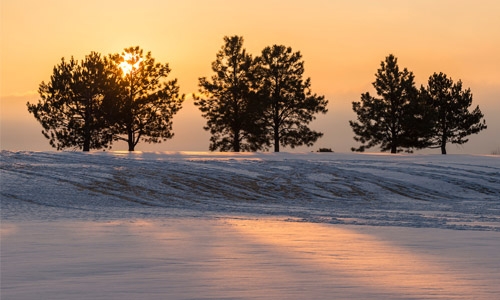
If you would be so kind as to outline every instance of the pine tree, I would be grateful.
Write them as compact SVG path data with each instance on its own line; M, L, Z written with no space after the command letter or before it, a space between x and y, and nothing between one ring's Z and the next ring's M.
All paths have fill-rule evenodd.
M203 117L207 119L207 125L203 128L211 133L209 150L213 151L217 150L224 151L255 151L262 148L263 141L259 132L261 127L258 122L257 115L258 107L255 103L255 97L252 91L252 74L254 63L252 58L243 47L243 38L238 36L226 37L224 39L224 44L216 55L216 59L212 64L212 69L215 74L209 79L205 77L199 78L200 95L195 98L195 105L199 107Z
M469 108L472 104L472 94L469 88L463 90L461 80L455 83L443 73L435 73L429 77L427 88L421 87L421 93L434 113L432 137L430 139L430 148L440 148L442 154L446 154L446 143L461 144L468 142L467 136L478 133L487 128L486 123L478 106L473 110L469 112Z
M133 151L140 140L150 143L159 143L173 137L172 126L172 118L181 108L185 96L179 94L179 87L176 79L166 80L171 70L168 64L156 63L150 52L144 55L143 50L138 47L131 47L124 50L121 55L116 54L112 56L115 64L121 68L121 93L118 101L105 102L105 107L108 117L114 125L115 139L127 142L129 151Z
M261 56L256 58L257 69L255 82L261 104L263 117L262 121L265 131L266 144L274 143L274 152L280 152L280 145L293 147L304 145L311 146L324 134L311 130L308 125L315 117L315 113L327 113L328 100L311 92L311 78L303 79L304 65L300 52L293 52L291 47L286 47L280 44L263 49Z
M357 120L349 122L355 134L354 139L363 144L358 148L352 148L353 151L362 151L380 144L381 151L400 152L404 150L409 151L414 148L421 148L427 146L426 139L421 137L425 132L423 119L428 117L418 95L414 82L414 75L406 69L400 70L395 56L391 54L382 63L377 72L375 81L373 85L379 98L371 96L368 92L361 95L361 101L352 103L353 110L357 115Z
M118 89L116 74L109 60L103 58L97 52L91 52L83 61L79 62L72 57L68 62L63 57L61 63L54 67L50 82L42 82L39 87L39 94L41 98L37 104L27 103L28 110L41 124L43 128L42 134L49 140L51 146L59 150L70 148L76 148L84 150L107 148L111 146L113 135L102 112L102 102L114 100L117 95Z

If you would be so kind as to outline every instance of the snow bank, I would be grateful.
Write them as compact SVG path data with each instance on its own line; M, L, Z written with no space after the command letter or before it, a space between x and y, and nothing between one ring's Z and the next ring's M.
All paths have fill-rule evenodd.
M135 216L159 217L174 214L202 215L208 213L258 214L288 216L314 222L385 226L397 226L500 231L500 160L498 156L440 155L385 155L318 153L291 154L287 153L208 153L186 152L158 153L99 152L89 153L61 152L5 152L1 152L2 185L2 219L100 219L112 219Z

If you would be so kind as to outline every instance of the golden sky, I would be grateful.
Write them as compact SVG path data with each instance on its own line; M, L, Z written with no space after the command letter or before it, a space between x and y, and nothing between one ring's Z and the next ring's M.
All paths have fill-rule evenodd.
M357 145L348 122L356 117L351 108L351 101L359 101L361 92L373 91L371 84L381 61L391 52L398 58L399 66L407 68L415 74L417 86L424 84L433 72L443 72L455 80L461 79L465 87L470 87L474 96L474 105L480 105L489 129L471 137L469 142L463 146L448 145L449 153L488 153L500 147L500 32L500 1L494 0L422 0L416 1L394 0L323 1L319 0L299 1L258 0L252 1L217 0L213 1L95 0L80 1L56 0L0 0L1 19L0 78L0 133L1 149L20 150L52 150L47 141L40 132L42 128L26 110L26 101L36 102L38 85L49 80L54 66L60 62L61 57L81 59L94 50L104 55L121 52L124 48L137 45L153 54L157 61L170 64L172 78L178 78L181 90L187 97L184 107L174 118L174 139L160 144L139 143L136 149L148 151L189 150L208 150L209 136L202 128L206 122L192 103L190 95L197 90L198 77L212 76L210 66L226 35L239 35L244 37L246 50L255 56L266 46L282 44L302 53L305 62L306 76L311 77L313 92L323 95L330 100L328 114L319 116L310 126L326 134L311 148L301 148L300 151L314 151L321 147L331 148L337 152L350 152L350 147ZM126 146L118 143L112 149L125 150Z

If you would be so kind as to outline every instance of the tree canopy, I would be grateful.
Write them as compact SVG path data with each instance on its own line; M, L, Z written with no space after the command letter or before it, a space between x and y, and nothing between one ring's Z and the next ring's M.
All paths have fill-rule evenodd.
M118 80L116 71L110 61L96 52L92 52L79 62L72 57L68 62L63 57L60 64L54 67L50 82L42 82L39 87L40 99L37 104L27 103L28 110L41 124L43 128L42 134L49 140L51 146L59 150L67 148L74 148L84 150L109 148L112 142L113 134L109 127L102 109L103 101L115 101L118 91Z
M472 94L469 88L464 90L461 81L454 83L452 79L448 77L443 73L435 73L429 77L427 88L421 87L421 93L429 106L433 114L432 130L429 142L431 148L440 148L442 154L446 154L446 143L463 144L469 140L466 137L472 134L476 134L487 128L486 123L478 105L470 112L469 108L472 104Z
M115 65L120 67L122 76L120 81L121 91L118 101L105 103L108 114L113 123L115 134L115 139L127 142L129 151L133 151L140 140L150 143L158 143L173 137L172 126L172 117L181 109L184 99L184 95L180 95L177 79L166 80L171 70L168 64L156 63L150 51L144 55L142 48L136 47L129 47L123 51L121 55L116 54L112 56Z
M420 139L416 132L423 116L423 108L419 100L418 91L415 86L413 73L404 68L401 72L397 63L397 58L391 54L382 62L376 74L376 79L373 85L379 97L374 97L368 92L361 95L361 101L351 103L353 110L357 115L357 121L348 121L356 135L354 139L362 144L359 148L352 148L353 151L361 151L379 145L382 151L388 151L395 153L414 148L420 148L425 146L425 139Z
M443 73L435 73L429 78L427 87L421 87L419 92L415 87L413 74L406 69L400 72L397 62L397 58L390 54L382 63L376 74L376 80L373 84L380 98L372 97L368 92L363 94L360 102L353 102L353 109L357 115L357 121L349 121L350 125L356 135L354 139L363 144L358 148L352 148L353 151L363 151L379 144L382 151L400 152L405 149L410 153L412 149L431 148L441 148L441 153L446 154L446 143L462 144L468 141L467 136L477 133L487 128L481 112L478 106L472 111L468 110L472 103L472 94L470 89L463 90L461 81L455 83Z
M256 58L257 93L261 102L264 131L268 144L272 141L275 153L280 151L280 145L293 147L304 145L311 146L324 134L310 129L307 125L314 119L316 113L326 113L328 101L324 96L319 96L311 92L311 78L303 79L304 63L300 52L293 52L291 47L280 45L263 48L262 55Z
M312 130L307 125L315 118L314 114L327 112L326 106L328 102L324 97L313 94L310 89L310 78L303 80L304 65L300 52L293 52L290 47L280 46L267 47L262 51L262 55L253 59L243 47L243 38L236 36L224 38L225 43L222 48L217 54L217 59L212 64L212 69L215 74L209 79L203 77L199 78L200 96L195 98L195 103L202 112L207 121L205 128L212 134L210 148L211 152L217 149L224 151L247 151L266 150L274 142L274 150L278 153L280 145L284 145L293 147L303 145L310 146L323 134Z
M170 71L168 64L155 63L149 51L145 56L139 46L126 49L121 55L115 54L105 58L93 51L80 63L72 57L68 62L63 58L60 63L54 67L50 82L41 82L39 89L40 99L37 104L27 103L28 109L41 124L43 128L43 134L56 149L77 148L86 151L93 149L109 148L114 140L125 140L128 144L129 150L133 151L139 140L156 143L172 137L172 117L181 107L184 97L179 95L179 88L176 80L167 81L166 78Z
M195 98L195 105L199 107L203 117L207 119L207 124L204 129L210 131L211 135L209 148L212 152L218 149L222 151L255 151L261 149L263 141L260 137L260 128L256 110L257 106L252 103L256 101L252 88L252 75L254 64L252 57L243 47L243 38L238 36L226 37L223 45L217 54L216 59L212 64L213 75L209 80L205 77L199 78L200 95Z
M70 148L83 150L111 148L113 141L126 141L129 151L134 151L139 142L159 143L173 137L173 117L182 107L184 96L180 94L177 79L167 79L171 71L168 63L157 63L150 52L145 53L139 46L124 49L122 53L105 56L93 51L81 61L63 58L54 68L49 82L39 84L39 103L27 103L28 110L42 126L42 133L53 147L59 150ZM312 146L323 134L308 127L318 113L326 113L328 102L324 97L311 92L311 78L304 78L304 63L301 53L283 45L266 46L254 59L243 46L243 37L237 36L226 37L212 64L213 76L198 78L199 94L193 95L194 103L207 121L203 128L211 133L209 149L213 151L268 151L272 144L275 152L279 152L281 147ZM354 151L362 151L377 146L383 151L394 153L425 148L440 148L445 155L447 143L460 145L469 142L467 137L487 128L484 116L478 106L471 110L472 94L469 88L464 89L460 80L456 83L444 73L434 73L429 79L426 87L416 88L412 71L399 68L397 58L390 53L380 64L372 84L377 96L362 92L360 101L352 101L352 108L358 119L348 121L355 135L354 140L361 143Z

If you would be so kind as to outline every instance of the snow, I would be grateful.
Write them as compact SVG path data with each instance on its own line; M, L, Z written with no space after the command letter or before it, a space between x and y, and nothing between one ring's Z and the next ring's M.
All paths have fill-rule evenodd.
M1 299L12 299L354 299L495 299L500 292L500 161L499 156L447 155L400 155L312 153L100 152L17 152L1 151Z

